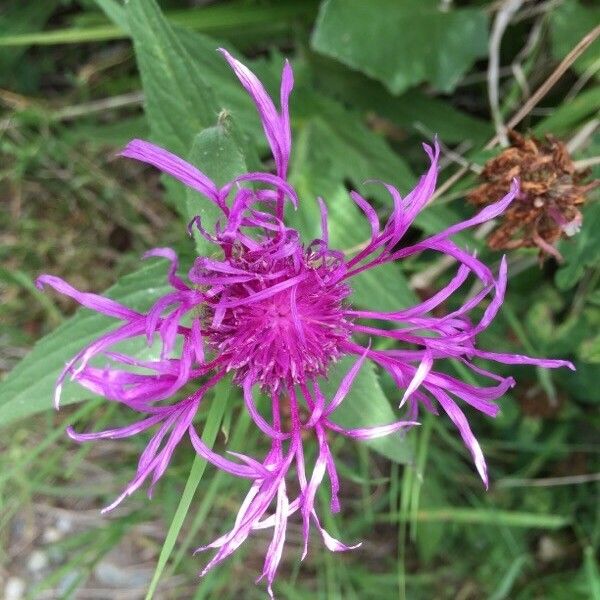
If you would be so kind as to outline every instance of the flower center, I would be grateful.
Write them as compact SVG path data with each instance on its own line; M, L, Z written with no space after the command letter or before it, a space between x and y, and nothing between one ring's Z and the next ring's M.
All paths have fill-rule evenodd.
M329 250L316 250L312 247L268 264L248 261L243 255L230 262L237 268L256 271L257 276L253 281L231 284L212 306L206 319L212 322L209 337L210 343L227 362L228 369L236 371L236 381L244 381L249 374L253 383L258 383L273 390L326 374L329 363L340 355L340 344L349 338L350 323L344 318L343 302L351 290L338 280L343 263ZM225 306L225 312L217 326L213 326L220 306Z

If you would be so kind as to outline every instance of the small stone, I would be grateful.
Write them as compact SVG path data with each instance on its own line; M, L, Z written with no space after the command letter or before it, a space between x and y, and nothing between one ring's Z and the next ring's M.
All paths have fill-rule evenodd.
M26 586L25 582L21 579L13 576L8 578L4 590L4 600L22 600L24 597Z
M63 533L67 533L71 531L73 527L73 523L72 520L66 517L61 517L57 520L56 525L57 529Z
M540 559L545 562L550 562L561 558L564 554L564 549L558 541L549 536L545 535L540 538L538 545L538 555Z
M43 552L39 550L35 550L30 556L27 565L28 570L34 573L41 571L48 565L49 561L47 555Z
M54 543L58 541L63 537L63 533L59 529L55 527L50 527L44 531L43 536L43 541L48 544Z

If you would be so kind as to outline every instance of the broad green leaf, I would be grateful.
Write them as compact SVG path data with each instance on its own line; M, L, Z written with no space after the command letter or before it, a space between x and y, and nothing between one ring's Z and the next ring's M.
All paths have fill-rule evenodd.
M254 140L263 139L260 122L251 101L226 62L217 51L220 43L205 36L171 26L162 15L154 0L131 0L126 7L145 94L145 108L153 141L179 156L188 157L196 135L208 128L214 127L219 118L223 121L225 115L231 115L243 128L242 133L233 128L236 146L245 148L245 154L252 167L256 164L254 145L245 139L249 134ZM216 157L205 160L198 156L200 163L196 164L201 170L209 169L213 177L223 183L228 179L222 173L238 173L240 169L220 164L221 160L239 162L238 150L223 142ZM184 186L165 176L165 184L181 215L186 219L189 217ZM228 157L230 149L235 153ZM195 162L195 155L190 159Z
M347 428L367 427L387 424L400 420L400 415L394 412L380 385L374 366L371 362L366 361L358 374L348 395L332 416L332 420L336 423ZM361 442L393 461L400 463L406 463L411 461L413 456L411 435L398 432L385 437L373 440ZM353 357L345 357L330 368L328 378L321 386L326 398L332 398L338 388L343 377L357 359Z
M18 364L0 385L0 425L5 426L13 421L52 407L52 400L56 378L66 363L71 358L88 343L114 328L118 321L85 309L80 309L74 316L36 344L32 351ZM167 265L165 261L151 259L137 271L124 277L106 292L106 296L114 299L136 310L147 310L157 298L171 289L166 280ZM77 385L65 385L62 397L62 405L74 403L90 397L92 393ZM152 350L142 343L137 349L139 355L148 355Z
M392 93L397 94L423 81L428 81L441 91L450 92L477 58L485 56L487 52L487 18L484 10L475 8L442 10L437 0L406 0L399 2L392 0L328 0L322 4L312 40L313 48L384 83Z
M442 141L448 144L461 143L469 143L474 147L481 147L494 133L493 126L488 122L457 109L448 101L441 99L418 88L412 88L399 96L392 95L384 85L350 69L338 62L314 53L310 58L311 70L318 87L326 94L338 98L343 98L344 102L370 115L376 115L384 119L382 126L386 127L385 121L389 121L390 127L394 126L402 132L407 129L425 141L437 134Z
M253 62L246 59L230 44L225 44L218 40L183 28L174 28L175 33L188 54L198 67L204 79L212 88L217 99L218 109L218 114L226 113L231 115L239 132L235 132L234 138L240 143L240 136L245 136L254 144L258 144L263 151L268 148L258 114L254 105L232 70L217 49L224 46L235 56L254 70ZM270 91L278 93L273 97L278 98L279 80L283 60L281 58L274 67L274 72L270 81L263 82ZM252 167L254 159L246 146L244 154ZM209 125L214 125L215 119Z
M552 52L556 59L562 59L576 46L578 42L600 22L600 5L591 3L584 5L576 0L564 0L548 12L552 42ZM589 69L595 69L597 74L600 66L600 39L596 39L575 62L573 66L575 70L582 74Z
M349 182L364 195L377 198L386 203L390 202L388 194L381 185L365 184L369 180L378 179L397 186L405 192L414 184L414 176L403 159L392 150L383 137L370 130L364 123L360 115L354 111L347 110L338 102L319 95L304 87L299 86L292 100L292 113L296 119L300 120L300 130L296 137L291 160L315 162L321 162L313 171L318 171L320 187L325 182L329 182L329 188Z
M292 109L294 114L301 119L301 126L294 139L290 179L297 186L301 201L298 213L288 213L292 223L301 230L307 240L319 235L320 222L315 198L321 195L327 203L341 186L346 186L349 182L367 198L372 198L391 208L390 196L381 184L365 182L378 180L395 185L404 196L415 185L415 178L406 164L389 146L383 138L366 127L358 113L347 110L335 101L318 95L300 86L293 98ZM447 206L435 203L418 214L415 224L426 232L433 234L460 220L460 216ZM463 232L455 235L456 243L472 245L472 236ZM365 241L366 234L362 233L353 240L346 240L345 249ZM363 217L358 217L359 211L355 208L353 214L358 218L348 218L353 224L349 233L356 231L356 223L363 222Z
M132 21L132 33L146 100L146 110L154 140L180 156L185 156L189 153L194 137L205 128L214 126L219 115L230 114L236 124L232 131L238 144L246 141L244 136L250 136L254 143L260 142L263 148L267 148L258 114L252 102L227 63L218 51L219 47L225 46L235 55L240 55L234 48L208 36L171 25L164 18L153 0L130 0L127 8L129 17ZM255 160L244 148L247 160ZM272 81L273 87L277 88L278 82ZM281 72L281 61L277 69Z
M155 571L146 596L146 600L151 600L156 592L161 576L174 548L179 534L198 486L208 463L198 455L196 455L178 506L164 541ZM232 388L230 378L225 378L216 386L207 418L201 437L202 441L211 449L214 444L228 404Z
M220 186L246 171L246 163L238 141L236 142L235 130L232 130L233 124L230 117L223 116L215 126L206 129L199 133L194 140L189 158L190 162L196 166ZM212 231L221 211L207 199L203 199L195 190L186 189L186 209L188 222L199 214L203 227L208 231ZM203 255L208 254L214 250L213 246L196 231L194 235L198 254Z
M154 0L130 0L127 5L127 15L145 95L145 111L149 122L152 139L161 146L181 157L189 155L195 135L215 124L219 111L217 100L201 69L201 65L189 54L171 25L166 21ZM175 207L183 217L187 218L186 203L186 192L183 185L166 175L163 180Z
M217 119L219 108L216 98L197 61L192 58L169 23L164 18L154 0L130 0L126 6L128 19L145 94L145 109L150 125L153 139L179 156L186 156L190 150L194 136L202 130L213 125Z
M556 282L559 288L564 290L573 287L584 275L587 267L597 266L600 259L600 237L597 233L600 229L600 202L594 202L583 210L583 224L580 232L571 238L563 241L559 244L559 249L565 260L564 266L560 268L556 274Z

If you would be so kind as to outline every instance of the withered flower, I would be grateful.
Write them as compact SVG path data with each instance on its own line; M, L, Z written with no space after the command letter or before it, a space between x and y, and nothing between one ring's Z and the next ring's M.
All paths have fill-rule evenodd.
M570 237L578 233L582 222L582 216L579 207L585 203L587 194L600 183L597 179L584 184L589 175L589 171L578 171L570 156L565 144L549 135L541 140L511 131L509 135L511 145L486 163L480 177L485 181L468 195L469 201L478 207L493 203L493 199L507 193L514 178L520 179L520 193L504 213L500 225L488 236L488 244L492 249L539 248L540 262L550 255L561 261L562 257L556 247L556 243L563 237Z

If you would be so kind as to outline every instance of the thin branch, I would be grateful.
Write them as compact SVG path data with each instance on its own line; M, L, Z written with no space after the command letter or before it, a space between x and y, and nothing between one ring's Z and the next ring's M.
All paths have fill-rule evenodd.
M71 106L67 106L52 113L50 118L54 121L60 121L71 120L83 116L133 105L139 105L143 103L144 99L144 95L141 90L116 96Z
M575 168L578 170L583 170L600 164L600 156L594 156L586 159L582 159L574 162Z
M568 102L574 99L581 90L596 74L600 69L600 56L588 67L578 80L573 86L566 96L564 101Z
M508 139L506 133L506 127L503 120L500 108L499 91L500 49L503 35L513 17L523 3L523 0L507 0L498 11L495 16L490 37L489 46L489 57L487 75L488 96L492 117L496 131L496 136L502 146L508 146Z
M600 481L600 473L595 473L591 474L587 474L559 477L531 479L508 479L500 480L495 484L497 488L528 487L549 487L567 485L576 485Z
M507 125L507 129L512 129L518 125L543 98L561 78L564 74L583 53L600 35L600 25L598 25L585 36L561 62L553 72L536 91L525 103L522 107L509 121ZM494 136L483 149L491 149L497 144L499 140L498 136Z

